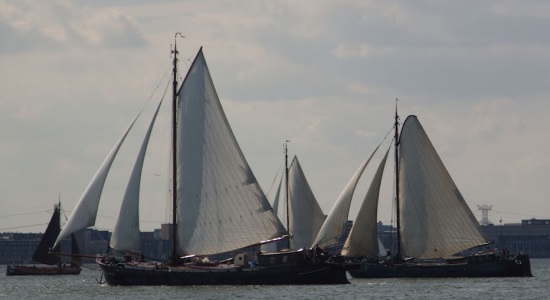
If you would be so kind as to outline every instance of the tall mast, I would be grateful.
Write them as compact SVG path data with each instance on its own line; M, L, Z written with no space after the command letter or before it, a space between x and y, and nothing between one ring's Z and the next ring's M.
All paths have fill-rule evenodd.
M289 198L290 194L289 185L289 179L288 172L289 174L288 161L288 144L289 140L287 140L286 139L284 148L285 152L285 178L286 198L286 216L287 230L287 234L290 234L289 219L289 206L290 202ZM290 239L287 239L288 243L288 248L290 251Z
M182 36L179 32L175 34L173 54L173 89L172 118L172 197L172 246L171 261L173 264L177 262L178 253L177 252L177 182L177 114L177 88L178 84L177 77L177 57L178 53L176 43L176 39L178 35Z
M399 155L398 151L399 143L399 117L397 111L397 103L398 99L396 97L395 119L394 128L395 132L394 137L395 164L395 174L396 210L396 218L397 248L397 252L395 256L395 260L401 260L401 249L400 228L401 230L400 223L400 215L399 182Z

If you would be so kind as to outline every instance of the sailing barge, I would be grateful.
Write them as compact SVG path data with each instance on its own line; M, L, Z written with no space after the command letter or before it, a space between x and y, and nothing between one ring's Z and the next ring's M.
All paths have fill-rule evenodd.
M488 250L490 242L486 240L476 219L452 179L416 116L409 116L403 124L400 136L398 131L399 119L396 111L394 144L395 154L395 180L397 224L397 252L393 257L389 251L387 257L380 257L376 227L378 198L384 165L388 152L384 157L372 182L356 220L346 241L342 254L348 261L349 272L353 278L372 278L425 277L429 278L446 277L532 277L529 256L524 254L510 254L506 249ZM472 249L484 249L476 252Z
M349 283L343 263L314 255L310 249L272 253L258 253L262 241L281 239L288 234L260 187L242 152L230 127L215 89L201 48L195 58L182 84L178 87L177 58L178 52L174 43L172 118L172 221L174 225L171 236L172 251L168 262L146 261L140 257L117 258L111 254L95 259L103 271L105 281L110 285L205 285L344 284ZM110 243L113 253L140 253L139 228L139 185L143 161L160 102L144 140L127 187L118 219ZM133 122L114 147L88 186L58 238L57 243L70 233L95 224L95 218L103 186L111 165L128 132L132 128ZM254 251L235 255L219 262L211 262L208 257L251 247Z
M70 264L62 263L62 262L60 257L53 254L50 252L59 252L59 245L52 249L55 241L60 231L61 204L60 203L54 206L54 211L47 228L40 241L31 260L45 265L21 265L17 264L7 265L6 272L6 276L25 275L77 275L81 273L80 260L75 256ZM73 235L71 235L72 243L72 250L73 254L79 254L78 246Z

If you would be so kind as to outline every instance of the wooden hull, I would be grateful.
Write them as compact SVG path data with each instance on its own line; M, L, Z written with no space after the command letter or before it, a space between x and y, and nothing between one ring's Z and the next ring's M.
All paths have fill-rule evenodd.
M384 263L361 262L348 270L351 276L355 278L443 278L466 277L532 277L529 257L526 255L521 255L511 258L501 259L495 255L487 255L485 256L475 256L469 257L462 261L426 262Z
M54 266L50 267L40 266L16 265L7 265L6 274L7 276L30 275L76 275L80 274L81 270L81 266L72 266L60 267Z
M300 285L331 284L349 284L344 266L340 263L335 263L308 261L293 262L277 264L270 266L240 266L232 264L224 264L208 266L194 265L187 265L174 267L144 262L114 263L99 257L96 261L102 269L106 283L110 285L171 285L175 286L200 285Z

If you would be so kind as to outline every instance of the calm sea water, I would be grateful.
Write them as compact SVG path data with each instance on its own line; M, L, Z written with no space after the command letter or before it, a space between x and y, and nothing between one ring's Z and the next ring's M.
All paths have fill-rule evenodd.
M214 287L206 286L184 287L121 287L99 284L95 281L101 276L100 270L84 269L81 275L73 276L35 276L9 277L5 276L5 266L0 266L0 298L5 299L162 299L293 299L548 299L550 295L550 259L532 259L533 278L444 279L350 279L352 285L316 286L222 286Z

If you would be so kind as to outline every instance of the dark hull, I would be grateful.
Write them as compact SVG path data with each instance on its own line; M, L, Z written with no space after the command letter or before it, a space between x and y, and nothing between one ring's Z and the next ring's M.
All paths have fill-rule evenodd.
M206 267L202 268L178 267L171 267L159 268L151 264L108 264L98 259L97 262L102 269L106 283L110 285L169 285L176 286L199 285L289 285L334 284L348 284L345 268L340 264L316 263L293 264L267 267L246 268L234 267Z
M471 257L463 261L453 262L449 261L445 262L416 262L394 263L385 264L383 263L373 263L363 262L348 270L351 276L355 278L443 278L466 277L528 277L532 276L529 257L526 255L519 255L516 257L508 259L500 259L494 255L492 256L482 257L476 260Z
M41 267L22 265L7 265L6 274L7 276L30 275L78 275L81 271L81 267L77 266L57 267L58 266L52 267Z

